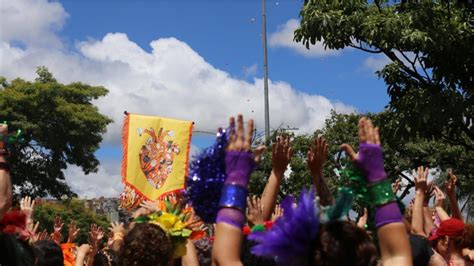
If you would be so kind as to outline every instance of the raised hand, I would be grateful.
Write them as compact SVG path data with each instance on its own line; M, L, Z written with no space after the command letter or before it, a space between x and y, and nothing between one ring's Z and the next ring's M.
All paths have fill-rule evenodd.
M320 137L315 139L309 150L307 154L307 163L313 178L313 182L320 200L320 203L325 206L330 205L335 201L324 179L323 172L323 166L327 158L328 152L328 146L324 138Z
M244 134L243 116L239 114L237 118L237 126L235 126L235 121L234 117L229 118L229 122L230 128L235 129L231 132L227 149L229 151L250 151L252 142L254 127L254 123L253 119L249 119L248 122L246 134Z
M444 204L446 197L442 190L439 187L435 186L434 186L435 202L435 210L437 214L441 221L446 220L450 218L448 214L446 212L444 208Z
M61 231L64 225L62 222L60 217L55 217L54 220L53 228L54 230L52 234L51 235L52 240L55 242L59 245L61 244Z
M74 243L75 240L80 230L77 226L77 225L75 220L71 220L70 224L69 222L68 233L68 238L67 243Z
M369 183L377 182L385 179L386 175L384 170L383 151L382 151L379 133L379 129L373 126L371 120L363 116L359 121L358 129L359 135L359 151L357 154L349 144L342 144L341 147L349 157L353 163L366 174L366 178Z
M51 238L49 234L46 229L39 233L37 232L39 223L38 221L35 225L34 230L32 233L31 242L34 243L38 241L45 240L51 240Z
M143 207L141 207L139 208L132 213L132 217L135 218L142 216L144 216L149 214L153 211L151 211L147 208Z
M307 163L310 170L314 178L315 177L320 178L322 175L323 170L323 166L327 158L328 153L328 149L329 147L324 138L320 137L315 139L310 148L307 154Z
M428 182L427 182L429 170L428 168L424 168L423 166L419 166L417 170L417 174L415 177L415 188L417 192L419 192L426 193L426 192L428 189Z
M101 241L104 236L104 233L101 227L95 224L92 224L90 227L89 236L89 240L92 247L97 247L99 242Z
M456 186L457 178L454 174L450 168L448 171L449 180L445 182L446 190L451 209L453 218L456 218L462 220L462 215L457 201L456 194Z
M283 210L279 204L278 203L275 207L275 209L273 213L272 214L271 221L273 221L273 222L277 220L277 219L283 215Z
M20 200L20 208L23 213L27 216L27 220L32 220L33 210L34 210L35 200L32 200L31 197L27 196Z
M444 204L446 197L442 190L437 186L434 186L433 195L434 193L435 199L435 207L439 207L444 208Z
M455 196L456 191L455 190L456 186L457 178L452 171L452 169L448 169L448 174L449 178L445 183L446 189L446 193L450 196Z
M151 212L155 212L159 211L159 209L156 201L144 201L140 203L140 206L150 211Z
M279 136L276 140L272 147L272 170L280 175L277 176L283 177L283 173L285 172L290 161L292 156L292 152L290 138L289 136Z
M261 224L264 224L263 211L263 207L261 203L261 201L259 197L253 196L255 197L248 197L247 200L247 221L253 225Z
M113 222L109 228L110 231L114 234L120 234L124 235L125 233L125 228L123 223L121 222Z
M261 145L259 146L255 149L253 153L254 153L254 159L257 164L261 161L264 151L265 153L266 147L267 146Z

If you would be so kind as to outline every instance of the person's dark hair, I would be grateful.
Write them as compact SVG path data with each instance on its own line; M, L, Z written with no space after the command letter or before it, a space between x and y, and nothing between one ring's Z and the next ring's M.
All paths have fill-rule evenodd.
M63 257L63 253L61 247L52 240L42 240L35 243L33 247L34 252L37 266L63 266L64 264Z
M460 248L463 248L474 249L474 224L467 224L464 229L459 245Z
M33 253L30 247L26 241L23 241L17 238L15 235L11 234L0 233L0 249L1 253L0 260L0 265L9 265L28 266L33 265Z
M315 245L314 265L323 266L334 266L343 265L347 266L351 265L356 266L366 266L377 265L377 249L366 232L351 222L334 221L321 225L318 238Z
M101 250L95 254L93 262L93 266L114 266L118 265L118 254L114 250L108 249L106 250Z
M159 226L148 223L137 223L130 232L125 235L120 254L120 265L133 265L168 266L172 258L172 253L173 253L171 240Z

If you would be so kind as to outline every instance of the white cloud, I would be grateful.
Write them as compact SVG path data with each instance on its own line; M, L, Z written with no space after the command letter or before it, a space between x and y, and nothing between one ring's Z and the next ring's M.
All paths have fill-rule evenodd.
M269 37L269 43L270 47L278 47L289 48L306 57L320 57L331 56L340 54L340 52L336 50L325 49L322 42L318 42L314 45L311 45L309 50L302 43L298 43L293 40L294 36L294 32L300 25L298 20L294 19L290 19L284 24L279 26L276 32L272 33Z
M55 32L62 28L66 18L69 16L62 6L59 2L49 2L46 0L23 0L19 1L15 0L0 0L0 40L8 42L11 41L16 41L29 44L33 43L37 45L50 45L59 46L61 43Z
M101 196L108 197L118 197L123 190L123 186L121 182L120 169L120 162L116 161L102 161L98 172L85 175L79 167L70 165L65 172L66 181L71 187L71 189L81 197L94 198Z
M257 70L258 66L257 63L256 63L252 64L253 65L247 67L243 67L244 76L247 77L255 76L256 72L257 74Z
M174 38L162 38L150 42L151 52L147 52L130 39L123 33L108 33L100 40L79 41L75 49L67 50L57 45L56 41L61 39L55 34L54 27L62 24L67 15L58 2L34 1L34 5L22 9L34 0L9 1L10 8L18 11L18 17L25 17L24 12L35 14L45 13L51 15L36 25L26 25L22 28L23 34L18 34L13 39L12 34L0 35L0 74L10 79L17 77L34 79L36 66L46 65L60 82L80 81L95 85L102 85L109 89L109 95L95 102L101 111L115 120L109 127L105 138L106 142L118 144L120 140L120 130L124 110L134 113L152 114L180 119L194 120L197 130L212 131L226 123L228 116L241 112L246 117L255 117L257 129L263 130L263 80L256 78L250 82L234 78L228 73L214 67L185 43ZM269 80L269 89L271 126L275 128L282 124L300 128L299 132L310 132L322 126L331 109L335 109L345 112L353 112L354 108L338 102L333 102L322 96L300 92L284 81L275 81ZM102 193L115 193L119 165L110 166L103 164L98 174L85 176L78 169L72 168L68 170L68 181L80 195L89 195L93 189L88 189L90 182L105 182L99 188L109 188ZM1 28L15 29L17 17L5 21ZM25 42L25 47L15 47L13 41L19 40ZM46 36L44 40L36 40L42 36Z
M368 69L375 72L376 71L380 70L386 65L391 62L389 58L384 55L380 55L378 56L370 56L365 59L363 63L363 66Z

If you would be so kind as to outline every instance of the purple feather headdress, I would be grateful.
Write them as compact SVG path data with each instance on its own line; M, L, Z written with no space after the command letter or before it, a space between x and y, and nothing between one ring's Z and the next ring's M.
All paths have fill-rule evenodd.
M248 238L259 243L252 248L251 252L255 255L270 258L275 258L278 265L303 265L310 265L313 251L316 243L320 224L319 217L319 209L315 200L315 193L313 187L309 191L303 190L299 197L296 207L294 205L294 198L290 196L285 198L281 205L283 209L283 215L277 220L269 231L252 233Z
M206 149L194 158L190 165L189 175L186 181L186 194L187 200L192 206L196 214L206 223L214 223L216 218L221 191L226 178L225 157L225 151L228 140L228 134L229 130L220 129L216 136L217 136L214 145Z

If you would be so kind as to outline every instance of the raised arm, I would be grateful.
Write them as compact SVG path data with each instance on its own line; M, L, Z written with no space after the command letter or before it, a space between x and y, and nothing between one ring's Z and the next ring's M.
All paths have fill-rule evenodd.
M307 161L311 174L313 178L313 183L316 189L318 195L320 199L320 204L325 206L330 205L334 203L334 198L329 189L325 181L323 174L323 167L325 162L327 158L328 150L328 146L324 138L320 137L315 139L308 152L307 157Z
M446 197L445 196L443 192L439 187L435 186L434 188L435 198L435 210L440 220L442 221L446 220L450 218L444 208L444 202Z
M33 214L35 202L35 200L32 200L31 197L27 196L20 200L20 208L22 212L26 215L26 228L31 231L33 228Z
M387 178L384 169L383 156L378 129L374 128L370 120L364 117L359 120L359 128L360 150L357 154L350 145L346 144L341 145L355 165L364 172L368 183L368 188L373 199L373 203L376 207L375 214L375 223L377 228L377 232L383 265L412 265L412 259L410 247L402 216L391 188L390 182Z
M422 166L417 168L417 176L415 176L415 188L416 190L415 195L415 199L412 214L412 233L420 236L427 237L424 230L423 213L423 204L425 199L425 195L427 188L427 178L429 169Z
M221 196L220 204L220 209L218 212L216 222L215 240L213 246L213 264L229 266L238 265L242 265L240 258L240 249L242 238L242 234L241 230L245 219L247 188L249 177L255 166L255 162L251 150L251 143L254 125L253 120L248 120L247 133L244 135L243 119L242 115L238 115L236 128L234 118L230 118L230 129L235 128L231 133L225 159L227 176Z
M457 200L456 193L456 186L457 178L452 171L452 169L449 169L448 172L449 180L447 180L445 184L446 188L446 191L448 199L452 213L452 217L463 221L462 216Z
M291 159L292 154L291 143L288 135L285 137L278 137L276 141L272 147L272 171L264 190L261 201L264 208L263 211L263 216L266 221L270 219L275 206L278 193L279 193L281 181L283 178L284 174Z
M3 138L8 132L8 128L7 124L0 124L0 220L5 213L9 210L12 204L12 187L10 175L10 167L7 161L8 152L6 149L6 143Z

